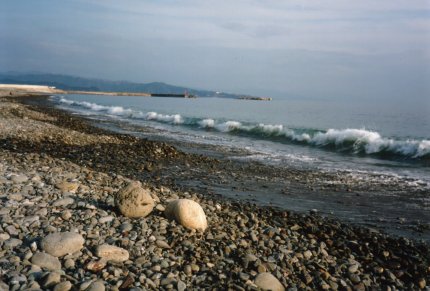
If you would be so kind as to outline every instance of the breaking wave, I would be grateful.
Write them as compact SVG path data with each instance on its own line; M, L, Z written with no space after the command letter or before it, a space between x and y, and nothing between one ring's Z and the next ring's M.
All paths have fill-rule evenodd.
M80 102L69 100L62 97L59 100L59 102L64 104L78 106L94 111L98 111L107 112L108 114L117 115L124 115L131 114L133 111L130 109L124 109L123 107L119 106L106 106L84 101Z
M89 110L99 112L104 112L111 115L115 115L133 119L140 119L175 125L180 125L195 128L201 130L212 131L244 136L278 142L299 144L323 148L331 149L342 152L355 154L376 155L386 157L390 157L394 156L402 158L417 159L430 159L430 140L416 140L412 139L406 140L402 140L384 137L377 132L364 129L329 129L325 131L306 129L295 129L287 128L282 125L258 124L240 123L242 122L232 120L228 121L183 117L178 114L171 115L154 112L142 112L124 108L120 106L106 106L83 101L81 102L69 100L61 96L58 101L65 105L82 107Z

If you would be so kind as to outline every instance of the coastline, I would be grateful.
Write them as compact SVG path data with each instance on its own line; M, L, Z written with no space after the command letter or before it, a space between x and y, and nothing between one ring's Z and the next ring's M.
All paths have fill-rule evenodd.
M255 289L255 276L263 271L272 273L285 287L303 289L353 289L380 288L390 286L402 289L415 289L428 283L430 258L427 244L387 235L375 230L343 223L337 219L323 217L316 213L304 214L227 199L221 197L177 182L182 177L176 172L165 173L162 169L181 165L181 169L206 169L195 177L202 179L222 170L229 174L238 174L230 171L247 165L233 165L215 158L181 152L171 145L107 131L90 125L87 121L57 109L33 105L22 105L18 99L8 98L1 101L2 110L0 115L2 180L0 184L4 191L1 197L2 209L0 217L5 235L0 240L4 256L0 261L3 271L0 281L11 286L17 269L26 277L18 284L42 284L43 270L37 275L32 265L28 264L30 245L52 231L76 230L87 239L81 255L63 259L62 277L77 286L90 280L101 279L106 286L114 286L118 289L128 280L131 286L152 289L185 286L190 289L215 288ZM148 218L128 219L118 214L112 204L112 196L130 180L140 180L148 185L158 197L160 206ZM177 197L194 199L202 205L209 221L209 229L202 235L191 233L165 219L162 211L167 201ZM120 265L110 265L96 274L84 269L91 260L94 247L104 241L110 241L129 250L131 254L130 260ZM74 195L64 194L55 185L64 178L79 184L79 189ZM65 207L55 206L51 202L66 196L72 197L77 201L67 206L72 215L68 220L62 219ZM28 181L15 183L11 178L12 172L26 176ZM306 180L302 172L291 172L289 178ZM120 230L120 225L131 224L132 230L125 235ZM255 175L260 169L247 167L248 175ZM170 248L157 247L157 240L165 241ZM74 267L66 268L66 260L73 260ZM292 183L292 188L304 185ZM23 226L13 222L23 220ZM39 187L41 180L46 186Z
M41 96L45 94L62 94L66 95L70 94L91 95L119 96L150 97L167 97L190 98L196 98L199 96L190 95L186 94L170 93L171 94L159 93L135 92L126 92L104 91L71 90L67 90L59 89L54 87L43 85L35 85L13 84L0 84L0 96L30 96L28 95L37 96ZM269 97L240 96L234 99L241 100L266 101L272 101L273 99Z
M117 118L91 111L80 111L80 106L66 106L54 96L43 106L61 108L88 121L93 126L118 133L128 134L153 141L164 142L194 157L193 161L199 161L190 168L180 161L171 161L159 170L159 175L165 178L174 176L175 184L197 192L218 194L231 199L255 203L261 206L273 206L281 209L307 213L316 209L320 215L338 218L343 221L377 229L399 236L430 241L430 221L429 202L430 189L423 169L423 181L419 175L414 177L406 173L402 174L378 167L359 169L361 160L347 161L340 155L341 160L328 166L322 165L320 161L334 159L330 152L320 151L315 162L308 158L291 160L291 156L286 150L287 160L279 162L269 159L265 155L260 153L252 148L247 149L246 141L235 143L210 143L204 139L194 138L192 131L190 138L178 136L175 127L164 129L152 125L146 126L131 119ZM152 173L142 174L142 179L152 179ZM212 158L222 163L216 163L209 159L204 160L201 156ZM345 168L343 162L350 163Z

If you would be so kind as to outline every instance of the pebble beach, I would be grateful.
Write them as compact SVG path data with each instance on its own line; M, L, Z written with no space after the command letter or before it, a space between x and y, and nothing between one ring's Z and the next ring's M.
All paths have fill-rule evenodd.
M185 153L166 143L151 141L94 127L86 120L54 108L24 104L20 98L2 97L0 101L0 290L296 290L412 290L429 289L430 275L430 253L428 243L410 238L396 236L336 219L320 216L318 212L300 213L225 198L178 185L172 176L163 176L162 168L171 163L180 163L191 169L204 162L209 169L223 163L219 160ZM180 213L190 207L194 210L192 217L186 217Z

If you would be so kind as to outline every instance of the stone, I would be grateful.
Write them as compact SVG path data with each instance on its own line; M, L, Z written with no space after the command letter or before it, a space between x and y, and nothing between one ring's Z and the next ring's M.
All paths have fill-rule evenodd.
M334 290L338 290L339 287L337 283L333 281L330 280L329 283L330 287Z
M60 283L61 279L61 277L60 273L56 272L50 272L44 279L42 285L45 288L50 288L54 286L59 283Z
M160 283L162 286L166 286L172 284L175 280L172 278L166 278L162 279Z
M250 262L254 262L258 260L257 256L256 256L253 254L246 254L245 259L246 261Z
M192 267L190 265L186 265L184 268L184 273L187 275L191 275L192 273Z
M9 239L10 237L10 235L6 233L0 233L0 241L4 241Z
M264 290L281 291L285 290L284 286L282 285L276 277L271 274L266 272L267 273L261 273L257 276L255 280L255 284L259 287Z
M357 264L353 264L348 267L348 272L351 273L356 273L358 271L359 265Z
M106 267L107 262L106 259L102 259L98 261L91 261L86 265L86 269L91 271L94 272L98 272Z
M114 221L114 217L110 215L108 216L106 216L99 219L99 222L103 224L103 223L107 223L112 221L113 219Z
M166 249L170 249L170 245L166 242L161 240L157 240L156 243L156 245L160 248Z
M9 288L8 284L7 284L0 280L0 291L9 291Z
M308 261L312 256L312 252L309 250L308 250L304 252L303 255Z
M133 218L140 217L145 217L151 213L154 207L154 201L150 194L149 190L142 188L140 182L131 182L130 184L118 192L115 198L115 203L122 215Z
M14 275L10 280L10 284L14 285L18 285L18 284L26 282L27 280L26 276L25 276L21 274L16 274L18 275Z
M162 260L160 264L161 268L166 269L164 268L168 268L170 265L169 261L165 260Z
M36 214L42 217L43 217L47 216L48 212L48 209L46 208L42 208L35 212L35 214Z
M55 185L55 186L63 192L66 192L75 193L79 187L79 184L74 182L63 181L59 183Z
M13 182L18 184L19 183L24 183L28 181L28 177L25 175L12 175L10 178Z
M68 220L72 217L72 212L69 210L64 210L61 215L62 219L67 221Z
M12 249L18 246L19 246L23 243L22 240L17 239L13 238L11 238L9 239L5 241L4 240L3 246L4 248L8 248Z
M8 198L9 200L20 201L24 199L24 196L23 195L18 193L16 193L8 195Z
M52 205L52 206L57 207L62 207L70 205L74 203L74 199L70 197L65 197L67 198L62 198L55 201L54 202Z
M10 225L6 227L6 231L10 234L9 235L13 236L17 236L19 233L16 228L12 225Z
M165 207L163 205L159 204L157 204L155 208L159 211L162 212L166 211L165 210Z
M71 254L76 252L82 249L85 241L83 237L79 234L71 232L60 232L58 233L54 233L47 236L42 240L41 245L42 249L46 252L54 256L59 257L63 256L67 254Z
M71 259L67 259L64 263L64 267L67 269L73 269L75 266L75 261Z
M26 216L23 221L25 225L26 224L31 224L35 222L40 220L39 216L35 215L31 216Z
M41 290L41 288L39 284L37 283L39 282L34 281L30 281L32 282L29 282L28 286L28 290L32 290L33 291L37 290Z
M35 254L34 254L31 259L31 263L40 267L51 271L60 270L61 268L61 264L58 258L46 253L39 252Z
M168 219L174 219L179 223L186 228L195 230L204 231L207 227L207 223L206 216L202 207L196 202L192 200L186 199L178 199L170 202L166 207L165 214Z
M126 223L121 224L120 229L121 233L128 232L132 230L133 229L133 225L129 223L125 222Z
M80 284L79 289L80 290L82 291L87 289L93 282L92 280L87 280Z
M246 282L247 281L249 280L250 276L250 275L246 273L240 272L239 275L240 279Z
M59 283L54 287L53 291L67 291L71 290L72 286L71 282L69 281L65 281L60 283Z
M34 253L37 249L37 244L34 240L30 245L30 248Z
M99 280L98 281L92 282L89 286L89 287L84 290L86 291L103 291L105 290L105 286L103 282L104 281Z
M4 208L0 208L0 216L6 215L10 213L10 209Z
M356 284L360 283L361 279L360 278L357 274L350 274L349 277L352 283L353 282L355 284ZM395 276L394 277L395 279Z
M179 280L177 283L177 289L178 291L182 291L186 290L186 286L187 287L185 283L183 281Z
M96 255L99 257L108 261L119 262L123 262L129 259L129 255L128 251L122 248L116 246L105 244L101 245L99 245L96 250Z
M267 269L263 264L258 264L257 269L258 273L266 273Z

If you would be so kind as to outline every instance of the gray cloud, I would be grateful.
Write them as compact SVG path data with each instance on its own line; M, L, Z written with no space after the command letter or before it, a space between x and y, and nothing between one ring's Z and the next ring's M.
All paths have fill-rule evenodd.
M430 5L424 1L382 0L345 1L339 0L305 1L301 0L281 1L202 1L190 0L142 1L134 0L122 1L104 0L55 2L50 0L30 1L7 1L0 12L0 69L5 70L39 70L115 79L127 79L135 81L162 81L201 88L279 96L295 95L331 98L401 98L405 96L424 98L429 95L430 39Z

